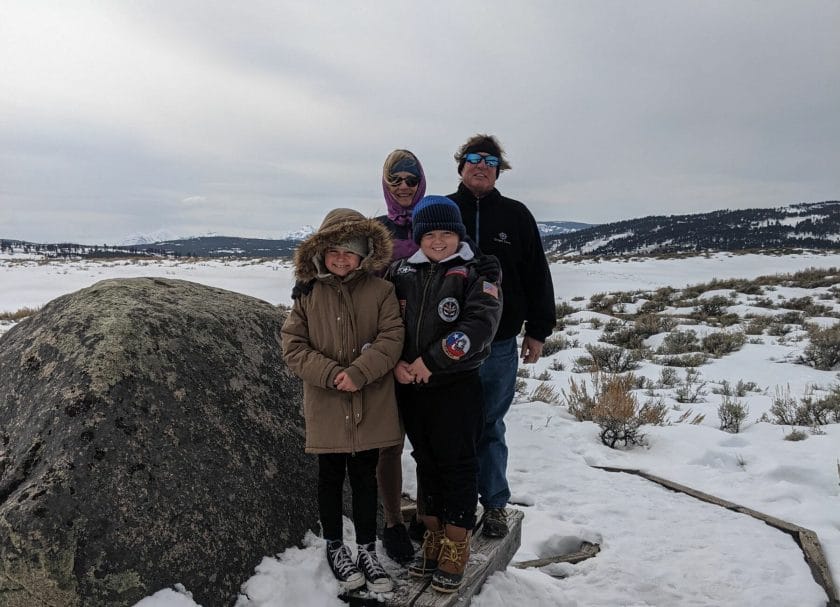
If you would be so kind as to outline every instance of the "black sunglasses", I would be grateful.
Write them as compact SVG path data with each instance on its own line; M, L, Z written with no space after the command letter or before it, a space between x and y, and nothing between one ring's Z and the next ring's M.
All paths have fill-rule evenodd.
M418 177L412 176L407 177L393 176L389 176L388 183L392 186L398 186L403 182L409 187L416 187L420 181Z

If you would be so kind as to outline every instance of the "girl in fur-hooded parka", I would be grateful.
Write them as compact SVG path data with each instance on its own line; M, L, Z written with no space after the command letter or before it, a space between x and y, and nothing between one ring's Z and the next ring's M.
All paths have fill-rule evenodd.
M318 231L300 245L295 254L296 279L303 282L313 282L311 291L297 299L281 331L285 359L291 370L305 381L304 406L307 426L306 451L310 453L355 452L399 443L401 439L398 414L395 402L392 371L401 354L404 337L404 328L392 284L373 275L390 264L391 244L389 233L377 220L364 218L360 213L349 209L335 209L327 215ZM324 262L324 252L328 247L350 243L363 241L368 250L357 269L344 277L329 273ZM352 394L335 389L335 378L343 370L360 390Z
M295 255L296 279L312 287L298 296L281 330L283 357L290 369L304 381L304 413L306 425L306 452L318 454L319 473L318 486L319 510L330 568L346 590L366 584L371 591L388 592L393 584L377 561L375 547L377 496L376 468L379 448L400 444L403 439L396 402L392 370L401 356L405 332L393 285L373 274L388 266L393 251L388 229L375 219L368 219L351 209L336 209L328 213L318 231L300 245ZM358 552L355 564L342 540L342 491L345 473L349 474Z

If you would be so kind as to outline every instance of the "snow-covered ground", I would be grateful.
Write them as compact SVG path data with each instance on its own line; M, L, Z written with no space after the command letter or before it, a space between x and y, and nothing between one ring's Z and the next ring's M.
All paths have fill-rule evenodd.
M600 443L596 424L576 421L563 404L535 402L529 394L543 382L559 393L569 389L569 378L584 379L587 375L571 371L587 343L595 343L603 330L590 322L595 312L576 312L577 324L567 324L563 337L579 343L531 365L527 386L507 417L512 501L525 512L521 547L514 562L574 551L583 540L601 544L600 554L577 565L553 565L540 570L507 569L492 576L472 604L477 607L524 606L638 606L735 605L816 607L826 604L826 595L814 580L793 538L752 518L672 492L637 476L602 471L592 466L637 468L811 529L819 536L835 581L840 581L840 423L822 427L825 432L794 443L783 438L792 428L756 421L769 409L778 388L800 398L808 387L826 388L837 383L836 374L794 363L808 339L801 335L755 337L740 350L699 367L706 392L702 402L681 405L669 415L673 424L646 428L648 446L613 451ZM0 313L40 306L55 297L112 277L153 276L191 280L252 295L273 303L288 303L292 277L290 265L278 261L189 263L168 261L140 265L117 262L53 262L0 258ZM811 267L840 267L840 255L742 256L725 254L677 260L640 260L553 264L552 271L557 297L580 308L595 293L684 286L711 280L793 272ZM321 543L311 534L301 547L266 556L243 586L237 607L338 606L337 587L327 568ZM722 397L712 391L726 380L733 386L740 380L757 385L741 399L750 408L746 423L738 435L719 431L716 411ZM187 589L163 589L137 604L143 607L195 607ZM737 313L775 313L740 295L728 310ZM646 360L635 373L656 383L663 368ZM406 492L414 492L413 461L405 452ZM706 416L700 424L675 422L687 409ZM648 388L649 392L674 407L673 390ZM779 287L772 298L802 297L802 289ZM0 321L0 334L11 325Z

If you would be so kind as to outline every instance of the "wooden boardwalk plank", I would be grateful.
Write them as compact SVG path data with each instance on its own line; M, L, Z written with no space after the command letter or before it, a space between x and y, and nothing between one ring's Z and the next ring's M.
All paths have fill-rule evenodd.
M486 579L494 572L505 569L520 546L522 521L525 516L521 510L506 509L510 531L505 538L493 539L483 537L478 528L470 543L471 552L463 583L458 592L447 594L438 592L430 587L431 577L417 578L410 576L404 568L397 568L383 561L383 564L394 579L396 586L394 591L378 597L363 590L351 592L346 599L350 605L378 605L382 607L462 607L468 606L472 597L479 592Z

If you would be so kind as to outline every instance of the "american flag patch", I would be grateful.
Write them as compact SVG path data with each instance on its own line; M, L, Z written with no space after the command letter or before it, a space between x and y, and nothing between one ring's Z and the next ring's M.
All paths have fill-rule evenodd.
M466 278L468 274L466 267L462 266L457 266L450 269L446 272L445 276L456 275Z
M498 293L498 287L493 283L487 281L483 281L483 286L482 288L483 292L494 297L494 298L498 299L499 294Z

